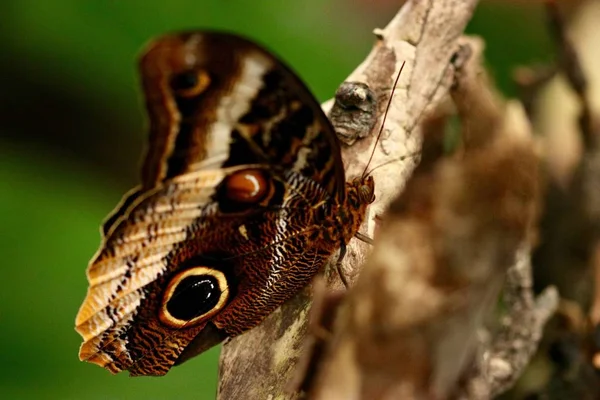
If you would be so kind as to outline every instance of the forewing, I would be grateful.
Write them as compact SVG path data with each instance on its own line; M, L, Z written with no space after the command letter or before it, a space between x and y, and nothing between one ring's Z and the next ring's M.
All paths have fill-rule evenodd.
M297 76L271 54L255 44L239 37L222 33L188 32L164 37L152 43L141 58L140 67L150 124L149 146L143 165L142 179L143 187L151 187L160 181L189 171L207 168L263 162L295 170L319 183L331 194L343 193L344 179L339 149L332 127L314 97ZM199 93L181 91L182 86L195 79L202 82ZM248 145L253 146L255 151L250 153L246 151Z

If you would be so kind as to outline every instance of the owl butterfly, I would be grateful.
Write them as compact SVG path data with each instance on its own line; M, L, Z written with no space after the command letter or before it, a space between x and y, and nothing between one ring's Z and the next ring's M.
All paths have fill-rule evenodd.
M371 177L360 177L346 184L339 146L334 130L315 99L294 73L261 47L237 36L221 33L189 32L161 37L149 45L138 63L150 122L149 146L142 167L141 185L126 197L104 223L102 245L88 267L89 290L76 318L76 330L83 338L79 359L100 365L113 373L128 369L131 375L163 375L176 365L231 337L257 326L262 320L311 281L330 256L354 236L373 197L374 185Z

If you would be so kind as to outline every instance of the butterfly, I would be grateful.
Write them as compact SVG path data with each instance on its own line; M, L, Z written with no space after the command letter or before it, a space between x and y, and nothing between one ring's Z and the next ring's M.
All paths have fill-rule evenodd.
M141 184L125 197L103 224L101 246L86 270L90 288L76 318L76 331L83 337L79 359L94 363L114 373L126 370L132 375L164 375L169 369L230 337L236 336L254 327L307 284L337 249L344 246L357 233L369 204L374 200L374 179L366 175L346 182L340 151L333 127L308 89L293 72L269 52L253 42L229 33L196 31L165 35L150 43L138 62L149 121L149 142L141 172Z

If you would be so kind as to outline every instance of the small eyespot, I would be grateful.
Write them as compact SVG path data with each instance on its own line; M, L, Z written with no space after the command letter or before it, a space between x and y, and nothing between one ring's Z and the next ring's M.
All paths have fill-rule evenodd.
M161 322L169 326L177 328L194 326L219 312L227 302L229 294L227 279L221 271L209 267L197 266L180 272L170 281L164 294L159 315Z
M227 199L236 203L251 204L259 203L267 195L270 190L270 182L261 170L251 169L236 172L228 176L223 183L223 194Z
M187 98L199 95L207 89L211 82L209 74L203 70L191 70L176 75L172 78L170 83L172 88L178 96Z

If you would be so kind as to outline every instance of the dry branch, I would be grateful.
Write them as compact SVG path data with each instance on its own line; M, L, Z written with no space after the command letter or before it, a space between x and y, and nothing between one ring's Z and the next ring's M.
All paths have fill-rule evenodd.
M452 94L463 128L464 150L454 158L442 158L440 131L426 132L422 160L400 196L392 202L380 228L374 249L357 282L340 306L328 349L324 351L317 376L312 383L310 399L408 399L447 398L455 396L460 379L471 367L478 343L477 332L494 308L508 267L519 261L515 270L522 273L524 260L528 259L538 213L540 179L538 154L524 111L517 103L505 104L491 87L481 66L481 43L476 40L464 40L453 61L460 66ZM517 311L510 318L535 324L500 331L519 335L504 335L490 345L499 354L493 354L495 362L502 359L514 372L502 371L502 384L513 383L537 346L543 325L557 302L555 291L546 295L549 304L534 310L530 285L522 279L511 279L509 288L519 292L521 301L514 301ZM480 384L484 382L487 395L467 397L484 399L500 388L491 386L498 376L499 368L485 368L496 375L478 376ZM516 343L521 343L522 354L516 357L509 351ZM521 261L515 258L519 248L524 248Z
M533 295L533 286L529 250L525 248L518 252L516 262L509 268L503 296L507 309L506 315L502 319L500 329L490 341L489 333L485 332L477 358L461 392L457 397L464 399L482 399L493 398L513 387L531 360L541 340L546 323L556 310L558 305L558 293L554 287L550 287L545 290L535 299Z
M371 165L378 166L419 150L421 143L421 133L418 125L427 111L436 108L447 93L453 78L452 56L458 49L458 40L476 5L477 0L409 0L384 30L376 30L377 43L365 60L346 81L365 83L377 101L377 122L373 124L375 133L382 122L382 112L391 92L391 87L402 62L406 62L381 138ZM220 361L218 397L222 399L247 398L265 399L294 398L294 395L284 393L284 387L293 375L295 366L300 356L307 331L307 316L310 305L310 289L307 289L280 308L255 329L225 344ZM407 162L390 163L374 171L377 200L370 209L365 230L370 236L374 229L376 217L382 214L390 202L399 192L415 167L416 159L410 156ZM342 150L348 178L362 173L373 148L375 139L372 131L369 136ZM344 261L344 269L351 282L356 276L368 249L355 240L350 245ZM338 122L332 117L334 125Z
M600 319L600 279L599 247L600 239L600 97L600 60L598 51L600 4L597 0L580 1L568 10L569 16L565 18L565 4L552 0L546 0L549 22L549 31L555 40L558 56L557 74L537 91L532 102L532 118L535 128L543 136L549 176L545 197L546 206L541 226L541 246L537 249L533 260L536 285L556 284L563 298L559 312L546 334L544 349L538 356L539 362L546 362L551 372L545 382L527 390L549 398L598 398L599 379L594 370L594 352L598 351L597 337L593 329Z

